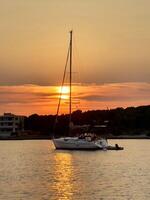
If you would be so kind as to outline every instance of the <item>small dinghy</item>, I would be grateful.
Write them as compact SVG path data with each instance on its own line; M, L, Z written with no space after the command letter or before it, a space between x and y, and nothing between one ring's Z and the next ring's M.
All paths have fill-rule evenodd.
M122 147L117 144L114 145L116 146L107 146L107 150L124 150L124 147Z

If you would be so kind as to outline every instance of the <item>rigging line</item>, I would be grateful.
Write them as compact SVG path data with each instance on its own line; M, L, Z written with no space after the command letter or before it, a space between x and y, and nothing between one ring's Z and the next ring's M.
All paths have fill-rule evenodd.
M56 116L54 124L54 128L53 129L54 131L52 132L55 132L55 130L58 118L59 111L60 107L62 94L62 90L64 85L66 74L67 66L69 58L70 50L70 46L69 44L67 55L65 66L65 69L64 70L62 82L60 90L60 96L59 97L57 109ZM53 136L54 138L54 135Z
M70 81L69 79L70 85L70 95L69 110L69 123L71 123L71 119L72 107L72 35L73 31L71 29L70 34L70 46L69 44L70 48L69 54L70 52L69 57L70 55Z

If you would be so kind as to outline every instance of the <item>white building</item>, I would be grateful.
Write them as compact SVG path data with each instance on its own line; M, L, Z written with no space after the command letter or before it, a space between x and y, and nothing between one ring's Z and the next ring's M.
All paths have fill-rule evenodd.
M21 116L15 115L11 113L4 113L4 115L1 115L0 118L0 137L8 137L12 135L16 134L24 130L24 116Z

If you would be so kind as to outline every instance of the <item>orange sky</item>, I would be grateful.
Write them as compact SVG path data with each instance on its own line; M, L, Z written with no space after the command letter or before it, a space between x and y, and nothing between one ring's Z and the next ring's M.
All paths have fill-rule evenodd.
M146 0L107 0L103 1L97 0L32 0L28 1L22 0L0 0L0 65L0 113L9 112L28 115L33 113L46 114L55 113L57 104L58 96L56 89L56 85L60 85L62 78L68 45L69 37L69 31L73 28L73 70L75 78L73 82L83 82L80 86L74 88L74 110L79 108L84 110L93 109L103 109L121 106L123 107L149 104L150 100L149 95L150 91L149 87L150 81L150 14L149 10L150 6L150 1ZM61 112L67 112L66 101L64 98Z
M125 82L148 82L150 75L150 58L149 54L150 50L150 1L146 0L105 0L103 1L97 0L31 0L27 1L23 0L0 0L0 31L1 35L0 40L0 85L7 85L33 84L40 85L54 85L59 83L61 78L65 61L68 44L69 30L74 29L74 39L73 43L74 53L74 66L79 68L83 83L98 83Z
M148 105L150 101L150 83L115 83L113 84L104 84L98 85L94 84L73 86L73 110L80 109L84 111L88 110L97 109L106 109L110 108L123 107L144 105ZM60 89L58 86L49 86L27 85L20 86L0 86L0 108L1 114L4 112L12 112L16 114L20 114L29 115L34 113L41 114L56 114L56 110L58 102L58 98ZM66 96L62 100L60 113L68 113L68 101L66 97L68 95L66 89L63 94Z

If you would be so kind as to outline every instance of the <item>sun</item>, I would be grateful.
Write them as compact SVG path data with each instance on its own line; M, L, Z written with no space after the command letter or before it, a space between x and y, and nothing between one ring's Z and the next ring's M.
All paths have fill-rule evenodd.
M61 95L61 99L65 100L69 99L69 95L70 91L69 86L62 86L64 87L60 87L59 86L58 91Z
M64 87L59 87L59 93L63 94L61 95L67 94L65 95L69 94L70 91L69 86L62 86Z

